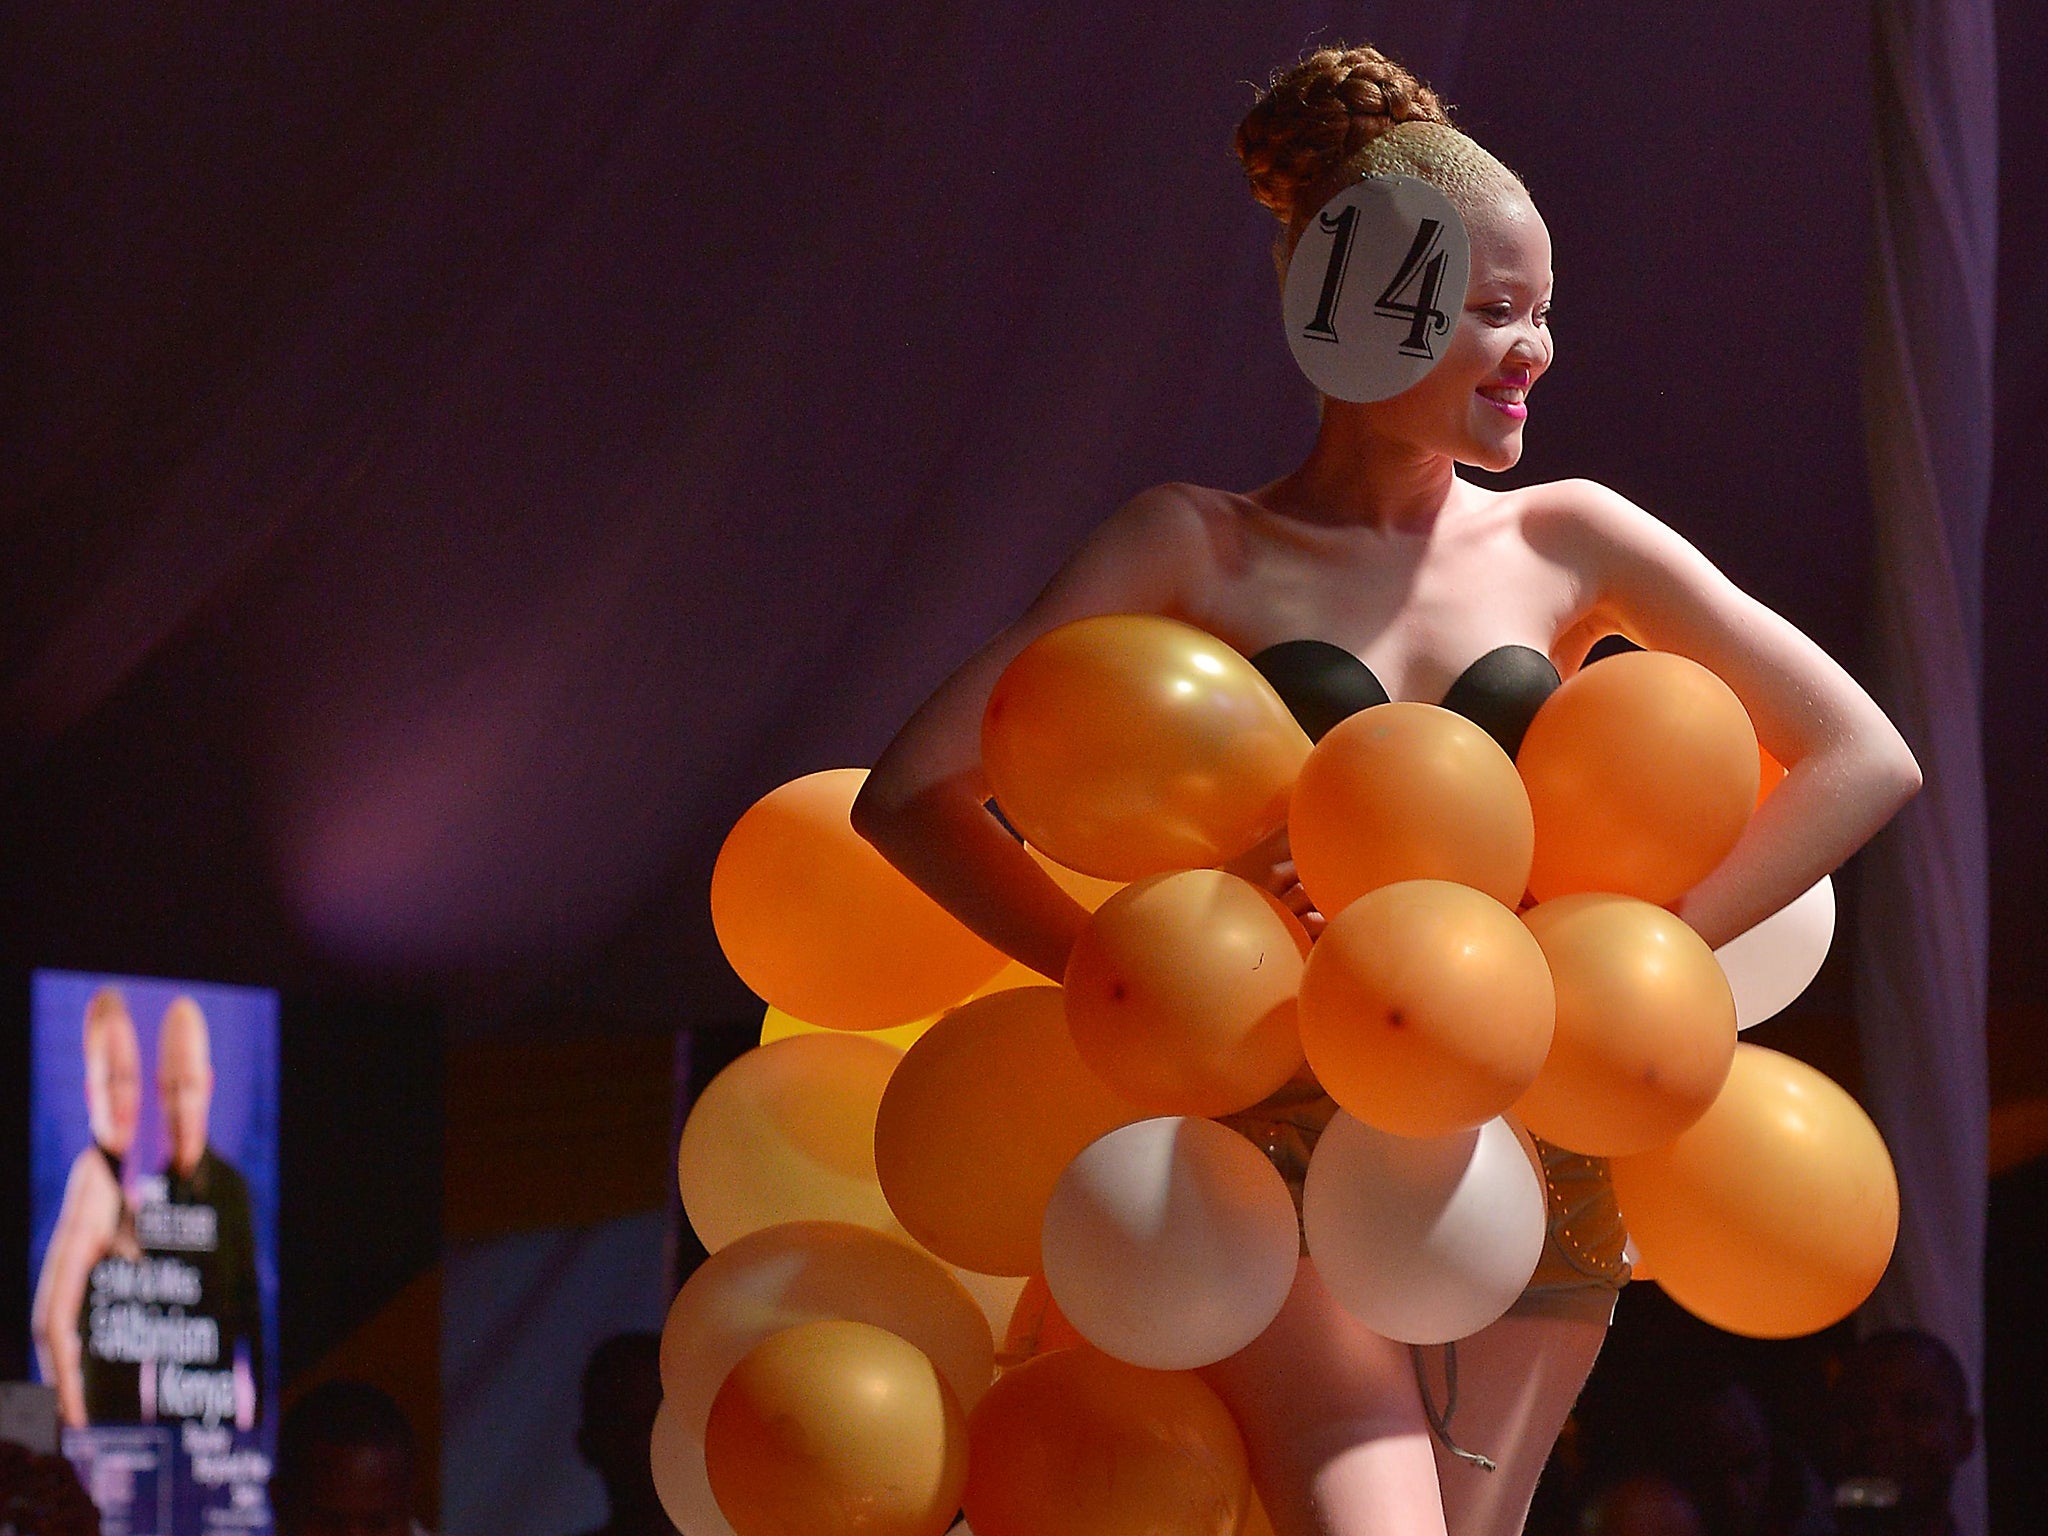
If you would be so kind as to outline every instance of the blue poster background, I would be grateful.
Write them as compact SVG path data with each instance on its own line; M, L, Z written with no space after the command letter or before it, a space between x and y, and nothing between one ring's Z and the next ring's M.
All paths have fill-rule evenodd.
M165 1009L180 995L194 999L207 1019L215 1084L208 1122L208 1145L240 1173L248 1186L264 1344L259 1419L253 1430L182 1424L66 1430L64 1446L102 1510L103 1536L204 1536L225 1532L269 1533L272 1522L261 1489L275 1445L277 1413L278 999L274 992L254 988L92 973L39 971L32 981L30 1219L30 1285L34 1286L59 1213L71 1164L91 1144L81 1033L87 1000L103 985L121 989L137 1032L143 1081L138 1128L123 1177L129 1187L164 1170L169 1157L163 1115L155 1090L158 1036Z

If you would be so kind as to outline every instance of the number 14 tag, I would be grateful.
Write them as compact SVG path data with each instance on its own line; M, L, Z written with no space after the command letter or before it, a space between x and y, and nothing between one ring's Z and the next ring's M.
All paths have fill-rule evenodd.
M1413 176L1374 176L1340 190L1306 225L1290 260L1282 302L1289 342L1298 365L1322 394L1354 402L1384 400L1409 388L1436 366L1463 306L1470 272L1469 240L1458 212L1437 188Z

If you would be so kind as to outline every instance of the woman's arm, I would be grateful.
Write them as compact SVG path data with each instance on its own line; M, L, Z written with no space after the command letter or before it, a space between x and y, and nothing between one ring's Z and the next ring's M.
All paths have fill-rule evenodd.
M1591 602L1575 634L1618 631L1650 648L1679 653L1701 663L1727 683L1747 709L1763 745L1788 769L1787 777L1761 806L1726 859L1676 904L1676 911L1711 944L1718 947L1781 908L1860 848L1919 789L1919 767L1896 729L1852 677L1790 623L1739 590L1683 538L1613 491L1579 480L1552 487L1554 498L1531 513L1530 542L1580 572Z
M1018 653L1042 633L1074 619L1110 613L1179 611L1207 568L1208 539L1203 514L1183 488L1165 486L1143 493L1110 518L1066 565L1025 613L952 674L911 718L878 760L853 808L853 824L891 863L984 939L1045 976L1061 979L1069 949L1087 918L1084 910L1047 877L984 807L989 793L981 762L981 718L996 681Z
M118 1222L120 1193L93 1150L89 1149L75 1160L68 1178L63 1204L45 1256L32 1305L31 1326L42 1378L56 1388L61 1423L81 1428L87 1424L83 1388L82 1343L76 1326L89 1274L106 1249Z

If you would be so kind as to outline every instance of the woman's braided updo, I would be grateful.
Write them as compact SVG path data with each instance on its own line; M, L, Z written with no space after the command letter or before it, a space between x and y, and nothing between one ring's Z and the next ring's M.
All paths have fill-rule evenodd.
M1519 181L1480 146L1450 126L1449 112L1437 95L1402 66L1371 47L1321 47L1277 77L1239 125L1234 144L1256 200L1273 212L1290 233L1347 181L1368 174L1393 172L1415 175L1434 184L1461 207L1484 187Z

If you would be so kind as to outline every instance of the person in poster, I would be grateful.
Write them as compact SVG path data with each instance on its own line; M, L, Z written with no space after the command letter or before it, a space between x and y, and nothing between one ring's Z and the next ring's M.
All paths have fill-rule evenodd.
M84 1078L91 1142L72 1162L57 1223L47 1248L34 1293L31 1324L41 1378L56 1388L61 1422L76 1428L95 1422L133 1422L140 1416L139 1365L124 1351L111 1347L106 1330L96 1325L108 1297L133 1290L127 1282L141 1259L134 1213L123 1183L124 1162L133 1146L140 1117L141 1075L138 1035L122 991L104 985L90 995L83 1022Z
M259 1384L263 1379L261 1309L249 1188L243 1176L209 1144L209 1130L214 1081L208 1023L196 999L182 993L169 1004L159 1025L157 1087L169 1157L161 1179L152 1182L136 1216L141 1243L150 1258L185 1264L194 1275L180 1330L164 1339L168 1347L142 1380L144 1416L158 1421L197 1420L249 1429L260 1417Z

